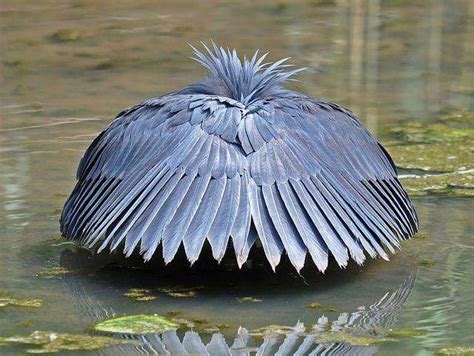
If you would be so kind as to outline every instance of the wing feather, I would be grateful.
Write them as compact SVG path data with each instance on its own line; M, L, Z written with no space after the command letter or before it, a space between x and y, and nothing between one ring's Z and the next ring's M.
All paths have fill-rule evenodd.
M232 227L233 226L240 200L240 176L237 176L232 179L227 179L227 183L222 201L208 235L208 239L211 245L214 258L219 262L221 261L224 256L230 235Z
M297 223L293 223L292 219L288 210L292 211L290 206L290 210L283 200L280 192L275 185L262 185L262 191L266 207L276 230L279 235L288 256L292 264L298 272L303 268L307 251L306 247L300 237L296 226L302 226Z
M252 245L255 240L255 233L253 236L253 241L248 240L251 222L251 215L248 191L248 178L246 174L240 178L240 198L236 216L231 229L231 234L234 248L239 266L241 266L246 261L249 248L248 245Z
M318 188L319 183L316 177L311 177L311 183L309 179L303 179L305 185L310 191L313 196L314 200L332 227L334 232L344 244L347 248L352 257L358 264L362 264L365 260L365 256L362 249L359 245L357 239L353 234L353 232L349 230L344 226L343 221L339 218L334 210L335 206L330 206L327 202L327 198L324 190Z
M223 196L227 181L226 177L222 177L217 179L211 179L205 194L191 223L183 238L184 248L189 261L193 263L197 260L202 249L205 240L208 234L216 215ZM164 255L165 261L167 263L174 257L169 255ZM167 248L165 244L164 249Z
M215 259L221 261L231 237L238 265L243 266L257 237L271 266L275 271L284 250L298 273L304 265L307 251L319 270L325 271L330 253L340 266L346 266L350 257L361 265L366 254L388 259L385 248L393 252L400 246L400 241L411 237L418 229L418 216L406 192L398 180L393 162L387 153L350 112L336 105L281 89L275 97L253 101L246 106L233 99L215 95L193 94L188 90L149 100L123 112L95 139L82 158L77 172L78 182L65 206L61 219L61 231L65 236L82 241L87 246L113 250L123 245L127 257L139 246L145 260L152 258L159 244L163 244L163 258L167 264L173 259L181 243L190 262L196 262L207 238Z
M252 219L254 224L266 256L273 270L275 271L276 267L279 263L283 249L283 245L270 217L264 203L264 199L261 186L258 186L253 180L249 180L249 194Z

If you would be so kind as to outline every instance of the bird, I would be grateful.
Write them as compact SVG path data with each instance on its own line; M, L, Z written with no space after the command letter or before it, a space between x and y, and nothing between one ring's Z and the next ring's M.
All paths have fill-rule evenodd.
M219 47L213 42L199 50L190 45L196 61L210 72L207 77L180 90L146 100L121 112L93 141L84 153L77 170L77 182L62 211L60 225L62 235L98 252L121 250L126 257L137 251L148 262L160 248L165 265L173 260L181 246L191 265L197 261L206 242L210 245L213 258L220 262L232 245L239 269L247 260L252 248L261 249L274 272L285 254L298 273L310 261L323 273L332 259L343 269L351 260L362 266L367 257L387 259L399 249L401 242L414 236L419 227L419 220L412 202L398 178L395 164L387 151L369 132L354 113L338 104L291 90L284 86L305 68L295 69L286 58L273 62L265 62L268 53L260 55L258 50L250 57L240 57L235 49Z

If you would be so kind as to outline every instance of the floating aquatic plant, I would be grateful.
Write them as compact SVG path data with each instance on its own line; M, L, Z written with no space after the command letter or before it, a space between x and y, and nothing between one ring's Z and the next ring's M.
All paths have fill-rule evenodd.
M151 294L151 290L147 289L133 288L127 292L123 295L125 296L141 302L154 300L158 298L157 297Z
M463 171L434 175L413 175L401 176L400 178L410 195L429 195L438 194L445 195L468 196L474 195L474 170L470 170L468 171Z
M198 294L197 291L203 287L197 287L189 288L183 287L167 288L163 287L158 289L161 292L166 294L171 297L178 298L190 298L194 297Z
M454 346L456 347L451 347L439 349L435 353L439 355L446 355L467 356L473 356L474 354L474 347Z
M446 173L467 170L474 168L474 140L468 140L462 143L442 143L420 144L387 145L388 150L399 168L408 169L415 169L425 171L428 173Z
M254 336L258 337L262 337L272 335L288 335L288 334L298 330L299 323L296 327L278 325L274 324L270 325L256 329L248 334ZM304 325L302 330L299 331L304 331Z
M421 266L433 266L437 264L437 261L429 259L423 259L419 260L418 264Z
M42 306L42 300L40 299L19 299L11 297L10 293L6 291L0 291L0 307L5 307L9 306L18 307L31 307L38 308Z
M467 126L469 122L460 122L465 125L458 127L450 126L446 121L444 122L426 124L415 122L408 123L391 129L392 135L393 133L398 140L414 143L448 143L461 141L467 139L472 139L474 135L474 130Z
M77 30L71 29L61 29L56 31L50 36L50 40L54 42L60 43L69 42L73 42L78 40L82 37L81 33Z
M179 325L180 327L193 328L195 327L195 323L192 321L187 319L181 318L173 318L170 320L174 323Z
M3 338L0 338L0 345L16 345L39 346L27 350L28 353L53 353L62 351L97 350L109 346L120 344L130 344L135 342L130 340L126 340L103 336L94 336L78 334L59 333L48 331L36 331L26 336L15 336Z
M60 275L68 274L72 272L64 267L56 266L49 269L45 270L39 272L36 276L42 278L51 278Z
M334 306L321 304L321 303L316 302L308 305L307 306L308 308L315 309L322 311L333 312L337 311L337 310Z
M419 329L386 329L388 330L384 330L384 332L387 336L392 337L398 338L399 337L413 337L425 335L427 334L427 331Z
M119 317L108 319L98 323L94 326L94 330L112 333L135 334L162 333L170 330L174 330L178 328L178 324L162 316L156 315L148 315L142 314L140 315L132 315Z
M354 346L369 346L373 344L397 341L393 338L381 337L375 337L363 335L358 335L354 333L344 332L324 332L316 335L316 343L345 343L350 344Z
M414 170L418 172L407 174L401 174L400 178L410 195L419 195L438 194L462 196L470 196L474 195L474 114L470 112L453 113L451 112L439 118L437 122L429 124L417 123L410 123L402 125L391 130L392 136L395 140L387 143L386 147L399 168L407 170Z
M241 303L260 303L263 301L260 299L248 296L247 297L243 297L237 298L238 302Z

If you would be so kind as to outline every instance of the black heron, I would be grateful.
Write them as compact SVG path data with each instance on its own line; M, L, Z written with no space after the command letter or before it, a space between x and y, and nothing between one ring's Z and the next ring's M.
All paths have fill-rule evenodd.
M214 44L202 52L193 47L196 60L211 72L210 76L181 90L145 101L122 112L92 143L83 156L77 171L77 183L62 212L61 231L66 238L80 241L85 247L115 250L120 246L128 257L136 250L148 261L161 243L164 263L172 261L182 243L189 262L195 263L207 239L217 262L222 259L231 238L239 268L246 261L252 246L258 241L274 271L284 251L298 272L304 266L307 253L320 271L325 271L331 254L340 267L345 267L351 257L359 265L368 257L388 259L387 251L394 253L400 242L413 236L418 228L418 218L409 197L397 177L395 165L386 151L350 111L336 104L286 89L281 85L302 69L288 70L287 59L264 64L265 55L240 60L236 52L219 48Z

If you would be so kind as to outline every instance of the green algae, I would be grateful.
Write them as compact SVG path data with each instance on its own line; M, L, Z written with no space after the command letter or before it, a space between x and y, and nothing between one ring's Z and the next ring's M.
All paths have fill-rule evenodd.
M437 261L429 259L420 259L418 263L421 266L433 266L437 264Z
M434 175L401 175L400 179L409 194L413 196L434 195L474 196L474 192L474 170L470 170Z
M63 267L57 266L56 266L49 269L45 270L39 272L36 276L40 278L53 278L53 277L71 273L71 271Z
M318 334L316 338L316 343L344 343L349 344L355 346L369 346L375 344L387 342L392 342L397 341L393 338L381 337L376 337L361 335L357 335L352 333L346 332L323 332L325 333Z
M220 329L218 327L215 326L211 327L204 328L200 331L203 333L212 334L220 332Z
M474 139L474 111L452 108L447 108L440 112L435 118L431 118L429 123L416 122L410 121L390 129L390 134L396 141L404 143L448 143L461 142Z
M431 195L435 194L461 196L474 196L474 113L467 111L457 111L449 110L432 123L428 124L420 123L407 123L391 130L391 140L384 145L395 162L397 167L404 170L418 171L414 174L401 174L400 179L410 195Z
M25 320L20 322L19 322L15 324L15 326L22 329L31 328L33 326L33 322L30 320Z
M203 331L204 332L209 329L214 328L220 328L216 325L210 325L210 321L206 319L201 319L197 318L193 319L177 318L171 318L170 320L174 323L178 325L179 325L179 329L185 330L190 329L194 329L199 332Z
M136 297L135 300L141 302L143 302L155 300L158 298L155 296L143 296L141 297Z
M462 170L466 170L474 168L474 140L469 139L461 143L448 143L412 144L397 145L391 144L385 146L395 162L397 167L404 169L416 169L428 172L452 172Z
M221 330L224 329L226 329L230 328L230 325L228 324L218 324L215 326Z
M176 298L190 298L195 297L198 293L197 291L203 287L187 288L183 287L167 288L166 288L162 287L164 288L160 288L157 290L171 297Z
M124 293L124 296L135 300L140 302L149 301L157 299L157 297L152 295L151 290L147 289L133 288L128 291L128 292Z
M40 299L20 299L14 298L12 297L10 292L6 291L0 291L0 308L2 307L6 307L10 306L15 307L29 307L38 308L42 306L42 300Z
M193 328L195 327L195 323L192 321L187 319L181 318L173 318L170 320L174 323L179 325L180 327Z
M316 302L308 305L307 304L307 308L321 310L319 311L336 312L337 310L334 306L321 304L321 303Z
M413 143L443 143L458 142L467 139L472 139L474 136L474 129L467 127L457 127L448 125L446 122L442 122L427 124L412 122L404 125L392 128L391 132L397 140Z
M261 303L262 301L262 300L257 298L246 296L248 297L243 297L237 298L237 301L240 303Z
M177 329L179 325L173 321L158 315L151 315L141 314L139 315L132 315L119 317L108 319L98 323L94 326L94 330L111 333L136 334L161 333L168 331Z
M463 126L467 126L472 127L474 124L474 111L462 108L461 109L454 107L448 107L440 111L441 116L439 117L439 121L448 124L455 125L459 124Z
M420 232L416 233L413 237L413 239L420 240L424 240L428 238L428 235L424 233Z
M59 43L72 42L76 41L82 38L82 37L81 33L77 30L71 29L60 29L51 34L50 39L53 42Z
M175 298L191 298L196 296L198 292L194 291L180 291L182 292L177 291L175 292L168 292L167 295L168 295Z
M249 335L258 337L262 337L272 335L287 335L295 331L295 327L285 326L273 324L260 328L256 329L250 332Z
M384 330L384 333L389 337L398 338L411 337L422 336L427 334L427 331L419 329L387 329L389 330Z
M447 355L468 356L474 356L474 347L454 346L456 347L453 347L443 348L435 351L435 354L440 355Z
M28 349L26 353L53 353L63 351L79 351L81 350L88 351L101 349L105 347L120 344L130 344L135 342L128 340L116 339L111 337L101 336L94 336L78 334L59 333L48 331L35 331L27 336L15 336L3 338L0 337L0 345L15 345L38 346L38 347Z

